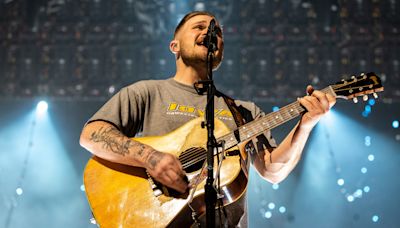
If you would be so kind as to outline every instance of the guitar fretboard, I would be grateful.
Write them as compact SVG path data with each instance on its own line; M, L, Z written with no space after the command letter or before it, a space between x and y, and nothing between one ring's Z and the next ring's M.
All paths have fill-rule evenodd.
M217 141L225 141L225 150L235 146L241 142L251 139L259 135L264 132L272 129L298 116L306 110L302 107L298 101L296 101L281 108L277 111L268 114L260 118L248 123L241 126L236 130L232 132L217 139ZM336 96L334 90L329 86L324 89L320 91L331 95Z

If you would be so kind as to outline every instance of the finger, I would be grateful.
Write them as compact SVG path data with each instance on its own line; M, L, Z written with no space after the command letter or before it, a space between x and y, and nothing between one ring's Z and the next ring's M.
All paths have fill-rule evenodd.
M336 101L336 97L333 96L329 94L327 94L327 98L329 103L329 108L331 108L335 105Z
M314 103L316 102L317 98L309 96L306 96L302 98L299 98L299 101L302 106L309 112L314 112L312 111L318 110L318 108Z
M306 91L307 95L311 95L314 91L314 88L310 85L308 85L306 89Z
M184 193L186 190L188 186L187 182L184 181L183 177L175 172L175 171L171 169L167 171L166 174L169 178L169 179L173 181L171 181L168 186L175 189L176 190L182 193Z
M329 109L329 102L327 97L325 93L316 90L315 92L311 95L317 98L319 102L320 103L315 105L321 106L321 107L326 113Z

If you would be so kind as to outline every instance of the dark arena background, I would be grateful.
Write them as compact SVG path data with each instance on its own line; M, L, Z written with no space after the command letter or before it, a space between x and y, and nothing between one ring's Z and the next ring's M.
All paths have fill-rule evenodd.
M214 13L223 26L225 45L224 62L214 75L218 89L234 97L254 101L268 113L274 111L304 95L306 86L310 84L321 89L338 81L369 72L374 72L380 77L385 88L378 96L360 97L358 102L340 99L334 108L314 129L299 164L286 180L278 184L271 184L263 180L252 169L248 192L249 227L400 227L400 128L400 2L395 0L208 0L202 1L178 0L0 0L0 227L8 228L43 227L95 227L86 197L82 178L85 165L91 154L79 146L79 134L85 122L101 105L121 88L136 81L146 79L163 79L173 76L175 69L174 57L168 47L175 27L184 14L193 10L206 10ZM278 142L295 125L294 120L272 130Z

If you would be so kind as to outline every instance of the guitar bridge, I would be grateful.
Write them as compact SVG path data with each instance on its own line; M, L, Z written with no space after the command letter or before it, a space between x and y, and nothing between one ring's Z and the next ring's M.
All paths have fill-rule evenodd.
M147 177L148 175L148 180L153 191L153 195L156 197L157 197L163 194L163 192L160 188L160 187L153 179L146 170Z
M147 177L148 175L148 180L152 189L153 193L153 194L155 197L159 197L163 195L168 197L181 198L187 198L188 194L188 192L182 194L175 190L171 188L169 188L165 186L153 179L147 171L146 170Z

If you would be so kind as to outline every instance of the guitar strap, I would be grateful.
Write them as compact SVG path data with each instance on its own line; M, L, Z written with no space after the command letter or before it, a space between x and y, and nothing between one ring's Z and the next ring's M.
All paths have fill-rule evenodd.
M236 104L233 99L226 95L219 92L218 92L224 99L233 116L233 117L238 128L246 123L247 122L252 120L250 119L246 119L242 113L241 114L240 109ZM247 154L252 154L256 152L255 148L253 143L248 143L245 145L245 149L246 153L244 154L240 153L241 155L241 166L243 170L244 170L246 175L248 174L248 163L249 159L247 159Z
M229 97L224 94L221 93L225 101L225 102L230 110L232 114L234 119L237 126L238 127L239 127L245 124L246 121L243 116L240 112L239 109L233 99Z

